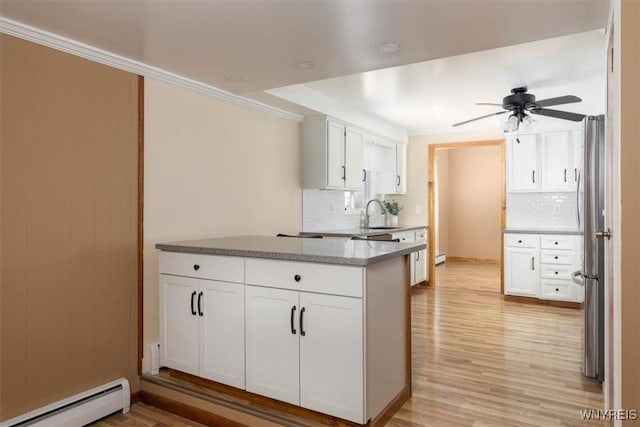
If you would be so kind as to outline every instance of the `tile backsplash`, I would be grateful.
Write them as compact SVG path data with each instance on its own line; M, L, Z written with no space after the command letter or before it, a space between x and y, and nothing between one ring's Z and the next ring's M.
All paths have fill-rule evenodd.
M307 232L336 230L352 228L358 228L361 224L363 213L363 193L359 192L350 192L326 190L317 190L303 189L303 231ZM384 216L377 214L373 214L374 208L372 207L371 224L384 225ZM377 206L374 212L378 212L379 208Z
M542 193L507 193L506 213L507 228L515 229L578 230L578 224L577 219L576 192L546 192Z

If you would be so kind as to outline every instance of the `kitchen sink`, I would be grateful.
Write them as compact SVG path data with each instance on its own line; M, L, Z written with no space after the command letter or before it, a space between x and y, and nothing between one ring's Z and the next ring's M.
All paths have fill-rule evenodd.
M389 230L403 228L402 226L377 226L375 227L369 227L366 229L375 230Z

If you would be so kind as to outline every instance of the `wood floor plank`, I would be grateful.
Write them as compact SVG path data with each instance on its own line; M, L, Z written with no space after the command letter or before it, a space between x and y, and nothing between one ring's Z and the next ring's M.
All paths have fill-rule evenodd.
M580 417L580 409L603 409L603 398L600 383L582 376L582 351L583 311L575 309L505 301L500 293L500 265L448 262L437 269L437 285L433 287L413 287L412 294L413 395L386 425L394 427L503 426L587 426L609 425L605 422L583 421ZM101 426L143 426L147 427L176 426L180 427L201 425L142 404L135 404L129 414L102 421ZM278 414L301 426L315 425L313 421L297 419L294 415Z

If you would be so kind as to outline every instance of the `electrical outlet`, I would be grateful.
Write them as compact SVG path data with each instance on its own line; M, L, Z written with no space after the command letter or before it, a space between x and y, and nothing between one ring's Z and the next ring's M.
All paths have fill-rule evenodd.
M416 205L415 212L416 214L420 214L422 210L421 205Z

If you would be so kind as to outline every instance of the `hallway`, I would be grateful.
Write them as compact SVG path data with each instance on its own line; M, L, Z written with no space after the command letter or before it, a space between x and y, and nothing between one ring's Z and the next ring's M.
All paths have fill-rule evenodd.
M601 409L603 404L600 384L582 376L582 310L504 301L499 291L500 269L498 264L449 263L437 268L437 287L414 288L412 292L413 348L413 396L394 417L389 426L519 425L527 426L580 425L605 425L600 423L582 421L579 409Z

